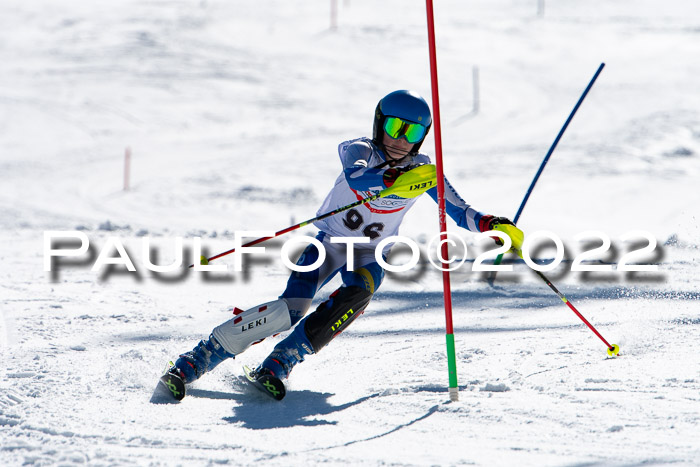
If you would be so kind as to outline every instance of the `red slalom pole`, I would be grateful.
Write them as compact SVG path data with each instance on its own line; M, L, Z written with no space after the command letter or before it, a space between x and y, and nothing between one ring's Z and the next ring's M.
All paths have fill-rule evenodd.
M444 175L442 159L442 149L437 66L434 23L433 4L432 0L426 0L429 49L431 83L433 110L433 119L436 159L438 202L439 223L441 244L441 261L445 269L446 260L449 256L448 250L444 186ZM443 271L443 286L446 326L446 336L449 382L449 393L451 402L459 399L458 391L452 309L450 279L449 269Z
M619 346L615 344L611 345L595 328L571 303L548 279L542 272L532 269L559 297L581 320L607 347L608 356L617 356L619 353Z

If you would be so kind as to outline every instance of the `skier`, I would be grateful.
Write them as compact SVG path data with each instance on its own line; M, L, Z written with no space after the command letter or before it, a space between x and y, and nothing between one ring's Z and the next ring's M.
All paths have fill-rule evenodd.
M254 343L294 327L292 331L250 375L279 399L284 398L284 386L280 380L288 377L293 367L311 354L317 353L364 311L383 280L384 271L375 260L374 249L383 237L396 235L404 216L417 198L407 199L393 196L379 199L338 215L314 223L320 230L316 237L326 249L326 258L320 267L310 272L293 272L282 295L278 299L244 310L234 308L234 317L214 329L208 338L199 342L194 349L181 355L165 375L175 375L186 384L194 381L226 359L236 357ZM371 195L390 186L402 174L419 165L430 163L430 158L418 152L432 124L430 109L425 100L414 91L398 90L380 99L375 111L372 139L364 137L344 142L339 145L339 155L343 170L319 210L319 215ZM445 179L446 210L459 226L473 232L489 231L499 224L507 224L518 232L509 219L482 214L468 205ZM306 316L316 292L339 271L343 282L315 311ZM304 266L315 263L319 255L318 249L311 243L297 261L297 265ZM331 242L332 237L367 237L354 246ZM354 251L354 270L346 267L346 246ZM431 188L427 193L437 202L437 188ZM390 246L383 251L385 257L388 253Z

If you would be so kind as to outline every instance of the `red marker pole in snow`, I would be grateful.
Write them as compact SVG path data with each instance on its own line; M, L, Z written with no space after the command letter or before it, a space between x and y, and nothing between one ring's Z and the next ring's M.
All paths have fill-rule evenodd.
M123 190L128 191L130 187L130 174L131 154L131 150L128 146L125 151L124 168L124 185Z
M429 47L433 114L433 120L436 156L438 203L440 235L441 241L441 261L443 265L443 269L447 269L446 258L450 258L448 252L444 186L444 175L442 161L441 128L440 121L438 83L434 23L433 6L432 0L426 0ZM454 335L452 317L452 310L450 280L449 270L443 270L443 285L446 325L446 336L449 382L449 393L451 402L459 399L457 379Z
M330 11L330 30L334 31L337 30L338 5L338 0L331 0Z

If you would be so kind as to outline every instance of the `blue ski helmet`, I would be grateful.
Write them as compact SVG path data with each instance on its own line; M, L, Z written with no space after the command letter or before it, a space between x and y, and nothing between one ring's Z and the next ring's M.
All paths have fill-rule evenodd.
M408 90L398 90L387 95L379 101L375 111L373 133L373 142L382 148L382 133L387 130L385 126L391 125L392 120L387 121L392 117L400 119L405 122L419 125L403 125L396 128L397 132L395 137L403 137L414 144L410 152L415 154L419 149L432 124L431 112L427 103L418 93Z

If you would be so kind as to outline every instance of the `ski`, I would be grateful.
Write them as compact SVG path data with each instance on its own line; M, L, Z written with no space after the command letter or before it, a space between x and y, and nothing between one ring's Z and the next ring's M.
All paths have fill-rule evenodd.
M255 372L251 368L244 364L243 368L246 380L258 389L267 395L277 400L282 400L285 396L286 392L284 384L281 380L270 374L267 374L256 376Z
M162 376L160 377L159 382L164 385L172 397L178 401L180 401L185 397L186 393L185 384L183 380L178 376L172 373L167 372Z

